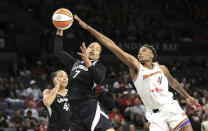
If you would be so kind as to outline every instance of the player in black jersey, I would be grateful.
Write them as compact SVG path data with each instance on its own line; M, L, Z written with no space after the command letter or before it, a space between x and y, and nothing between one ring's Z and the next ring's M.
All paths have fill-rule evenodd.
M105 76L106 69L99 61L101 51L101 47L99 43L95 42L91 43L86 49L85 43L82 44L80 53L77 54L81 56L82 60L75 59L69 54L63 50L63 30L58 29L55 40L54 51L55 56L69 68L72 67L71 72L69 78L69 99L72 111L72 120L75 124L69 129L72 131L114 131L110 123L108 116L104 112L97 100L94 89L94 84L100 84L104 80Z
M57 70L59 71L54 72L51 74L54 84L55 87L52 90L46 89L43 91L43 102L46 107L47 107L49 114L49 125L47 131L69 131L69 124L71 113L68 98L68 89L65 89L68 83L68 77L67 73L61 70Z

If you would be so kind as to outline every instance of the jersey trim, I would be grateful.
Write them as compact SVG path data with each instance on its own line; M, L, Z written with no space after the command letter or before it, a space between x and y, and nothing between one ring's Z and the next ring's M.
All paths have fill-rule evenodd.
M97 60L93 62L93 66L95 66L95 64L99 61Z
M56 93L64 97L65 96L67 95L68 89L65 89L65 94L63 95L60 93Z
M174 127L173 130L178 130L179 126L184 123L184 122L188 120L188 117L185 118Z
M110 118L101 110L100 113L105 117L108 119Z
M101 112L99 104L97 102L97 106L95 116L91 126L91 131L94 131L95 128L98 123L100 118L100 113L101 115L100 111Z
M52 110L50 106L48 106L47 109L49 113L50 118L52 114Z
M139 70L137 72L135 79L133 79L133 82L135 82L138 78L141 68L141 63L139 63Z

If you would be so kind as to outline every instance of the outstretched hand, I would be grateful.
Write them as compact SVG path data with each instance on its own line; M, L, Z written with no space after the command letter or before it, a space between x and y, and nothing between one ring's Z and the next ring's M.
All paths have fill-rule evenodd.
M78 22L81 27L85 29L88 29L89 26L84 22L76 15L74 15L74 19Z
M87 50L85 44L85 42L83 42L81 48L80 46L81 52L80 54L80 52L76 53L80 56L81 56L82 60L85 61L85 65L88 67L92 66L92 64L88 57Z
M193 98L194 97L188 97L187 99L186 97L186 102L190 105L195 105L196 106L200 105L198 102L198 100Z

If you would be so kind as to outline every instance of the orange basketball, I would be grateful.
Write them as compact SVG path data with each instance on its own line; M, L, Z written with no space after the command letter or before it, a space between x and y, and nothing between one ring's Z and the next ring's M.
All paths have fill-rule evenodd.
M63 29L63 30L67 29L72 25L73 21L73 14L68 10L64 8L59 8L61 9L57 9L54 13L52 17L52 21L54 26L59 29Z

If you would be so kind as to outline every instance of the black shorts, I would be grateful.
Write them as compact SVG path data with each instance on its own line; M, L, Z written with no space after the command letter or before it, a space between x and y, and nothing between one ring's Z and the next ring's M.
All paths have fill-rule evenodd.
M77 105L72 104L71 106L72 112L72 116L71 120L73 121L69 122L73 124L70 124L70 131L104 131L108 129L112 128L110 121L108 117L104 112L104 111L100 106L100 105L97 101L93 100L89 100L91 101L86 101L80 104L75 104Z

